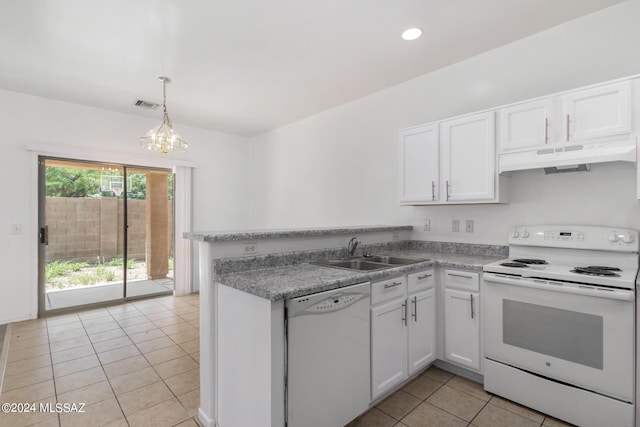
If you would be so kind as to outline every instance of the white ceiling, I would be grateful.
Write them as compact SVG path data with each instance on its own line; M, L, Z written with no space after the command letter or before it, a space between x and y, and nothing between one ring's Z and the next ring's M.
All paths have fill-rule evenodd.
M3 0L0 16L0 88L160 119L159 111L146 111L132 106L136 98L161 103L161 85L155 77L165 74L173 79L167 90L169 112L174 122L242 135L251 136L344 103L622 1L611 0L203 0ZM401 32L412 25L425 29L423 37L411 43L400 39Z

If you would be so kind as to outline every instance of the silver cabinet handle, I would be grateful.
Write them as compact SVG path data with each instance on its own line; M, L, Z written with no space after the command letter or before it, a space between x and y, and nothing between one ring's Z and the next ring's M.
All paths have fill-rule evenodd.
M393 282L392 284L388 284L388 283L384 285L385 290L386 289L402 285L402 282Z
M545 118L545 144L548 144L548 136L549 122L548 118Z
M417 276L419 277L416 279L421 280L428 278L428 277L432 277L432 274L427 274L423 276Z
M449 199L449 189L450 185L448 180L446 180L446 201L450 200Z
M401 320L404 325L406 326L407 324L407 302L406 300L402 303L403 313L404 315Z
M462 274L447 273L448 276L450 276L464 278L469 279L473 279L473 277L471 276L462 275Z
M473 294L470 294L470 303L471 315L471 319L474 319L474 299Z
M570 139L570 116L571 115L567 114L566 119L566 141L568 142Z
M432 201L435 201L435 183L436 182L432 181Z
M413 301L412 299L413 309L412 317L414 318L414 322L417 322L417 296L414 296Z

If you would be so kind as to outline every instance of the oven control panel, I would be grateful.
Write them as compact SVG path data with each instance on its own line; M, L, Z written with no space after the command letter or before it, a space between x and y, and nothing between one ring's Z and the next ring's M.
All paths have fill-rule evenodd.
M519 226L511 229L508 240L510 245L527 246L534 246L599 250L623 252L638 252L640 248L638 230L588 226Z
M578 231L566 231L554 230L552 231L546 231L544 234L544 240L568 241L585 241L585 233Z

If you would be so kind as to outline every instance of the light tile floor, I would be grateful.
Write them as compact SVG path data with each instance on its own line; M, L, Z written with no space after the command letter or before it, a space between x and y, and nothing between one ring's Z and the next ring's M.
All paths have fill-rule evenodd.
M27 427L108 426L112 427L163 426L197 427L196 417L199 404L199 304L198 294L179 297L170 296L128 303L111 307L13 324L6 369L0 403L36 403L38 410L41 403L86 403L84 414L45 412L0 414L0 426ZM414 380L353 422L348 427L429 427L466 426L489 427L568 426L559 421L485 392L480 385L432 366Z
M85 426L197 426L195 419L199 404L199 303L198 294L179 297L170 296L128 303L116 306L12 324L8 357L0 403L36 403L36 409L40 409L40 403L85 403L84 413L57 414L54 410L50 412L16 413L0 413L0 426L22 427L27 426L50 427Z
M571 425L488 393L483 389L482 385L432 366L411 382L371 409L361 417L351 423L347 427L459 427L471 426L480 427L565 427Z

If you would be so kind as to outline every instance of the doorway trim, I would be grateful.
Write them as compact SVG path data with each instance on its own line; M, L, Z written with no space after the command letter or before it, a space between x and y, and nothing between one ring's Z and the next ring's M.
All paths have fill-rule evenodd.
M174 291L179 288L183 294L193 291L192 269L194 264L192 257L193 249L191 241L178 243L183 240L183 232L191 232L192 216L192 171L197 165L190 161L173 158L155 158L151 156L132 153L113 152L70 146L50 144L30 143L26 148L31 154L31 205L29 221L30 225L28 233L30 237L32 259L37 260L39 247L38 232L39 228L38 215L39 208L38 191L38 160L40 156L65 158L83 161L115 163L153 168L172 169L175 175L176 184L180 185L179 192L175 191L176 196L175 203L181 202L180 208L175 210L175 251L174 260L175 264ZM36 261L31 270L31 299L30 318L36 318L38 314L39 297L38 292L38 265ZM178 200L178 193L185 193ZM183 271L177 272L181 265Z

